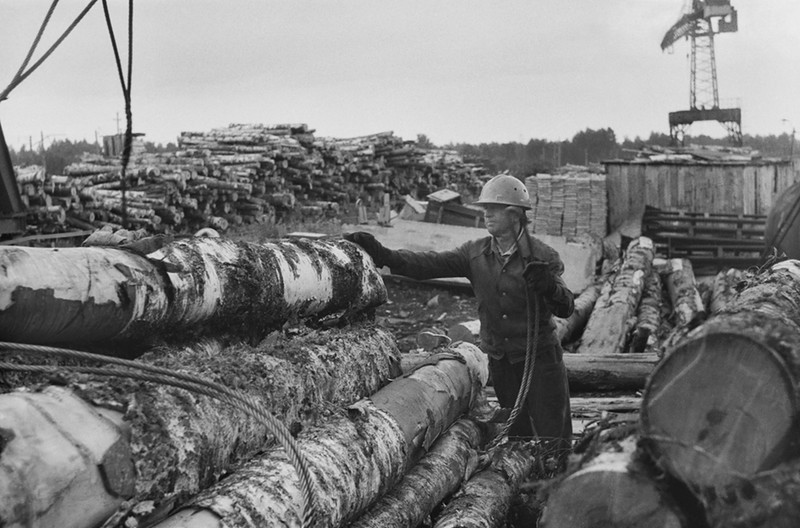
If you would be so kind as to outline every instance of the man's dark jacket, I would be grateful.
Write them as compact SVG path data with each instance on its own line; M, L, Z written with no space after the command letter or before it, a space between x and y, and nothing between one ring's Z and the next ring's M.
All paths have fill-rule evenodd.
M443 277L466 277L471 283L478 302L479 317L481 324L481 348L495 360L505 355L512 364L525 360L527 331L526 283L522 275L524 264L532 260L547 262L556 280L555 292L545 298L540 296L539 309L539 336L537 361L543 364L561 362L561 350L551 315L566 318L573 312L573 295L560 276L564 270L564 264L555 250L534 237L523 235L519 240L517 251L506 262L492 250L492 238L488 237L468 242L453 250L440 252L415 252L400 250L393 251L389 264L392 272L420 280Z

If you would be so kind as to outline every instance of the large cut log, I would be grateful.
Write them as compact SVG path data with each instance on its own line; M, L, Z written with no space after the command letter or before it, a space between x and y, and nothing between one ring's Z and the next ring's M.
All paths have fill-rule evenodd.
M549 492L540 524L541 528L590 528L603 527L648 528L680 528L689 526L686 514L680 509L679 504L658 474L636 449L636 437L630 436L620 441L608 441L602 444L596 453L585 454L579 467L562 480Z
M461 419L450 427L437 441L433 447L405 476L401 482L379 500L363 515L349 526L353 528L415 528L423 522L440 502L457 490L473 465L478 461L478 450L483 443L484 434L479 426L469 419Z
M747 478L772 467L791 455L800 389L796 380L800 379L800 267L798 261L786 261L755 277L738 295L715 315L689 333L660 363L649 380L642 406L643 431L654 458L669 472L684 482L707 504L729 499L739 478Z
M586 354L616 354L624 352L628 336L636 321L636 312L644 287L645 278L651 269L654 252L653 242L648 238L640 237L629 244L624 260L618 272L610 276L609 280L605 283L584 331L582 339L577 351Z
M532 471L536 457L529 443L509 442L497 448L488 467L474 474L447 505L434 524L434 528L499 528L505 526L508 512L513 496L517 493L522 482Z
M93 526L98 510L108 516L114 512L114 501L99 500L84 509L64 498L74 496L73 485L94 477L98 457L87 457L66 465L53 461L63 445L99 445L101 439L90 424L98 412L114 412L124 433L116 430L114 461L133 465L121 499L133 499L139 503L151 503L158 508L135 508L142 517L168 508L216 482L236 464L248 459L271 444L267 426L215 399L168 386L116 378L88 378L84 376L60 374L83 400L76 411L51 414L51 426L41 427L25 422L25 415L37 413L36 401L15 413L21 420L12 421L0 411L0 431L7 431L4 437L21 439L16 448L0 450L0 468L12 468L12 479L1 485L0 502L16 515L2 517L12 525ZM137 363L157 366L211 380L239 390L261 401L278 419L293 430L311 427L333 408L340 408L377 391L388 379L399 374L396 368L397 347L391 334L372 325L350 326L345 330L309 331L291 338L275 337L254 348L243 343L222 348L215 343L187 348L161 348L138 358ZM27 397L17 392L0 396L0 403ZM50 434L53 427L67 431L64 435ZM85 431L73 429L86 421Z
M624 390L638 390L644 388L647 378L652 372L659 360L657 353L599 355L564 353L563 359L567 372L570 389L574 391L601 391ZM419 353L412 352L401 354L400 359L401 370L408 373L428 361L429 353Z
M355 245L343 240L289 240L257 244L202 237L172 243L145 257L118 249L93 247L54 249L2 246L0 255L0 339L34 343L94 343L112 340L134 342L189 329L210 331L240 332L259 337L290 319L366 309L386 301L386 289L368 255Z
M406 472L453 422L467 410L488 376L488 364L485 355L472 344L461 343L442 355L438 363L425 365L410 375L391 383L369 398L330 418L324 426L309 429L298 436L298 443L308 463L315 487L317 521L323 526L335 526L356 519L372 503L396 484ZM300 526L301 510L299 479L282 451L272 450L245 465L214 487L200 494L187 507L160 524L159 528L192 527L227 527Z

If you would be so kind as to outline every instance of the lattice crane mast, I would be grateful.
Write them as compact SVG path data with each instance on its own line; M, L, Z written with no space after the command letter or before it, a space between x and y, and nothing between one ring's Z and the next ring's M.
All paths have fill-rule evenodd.
M670 135L674 144L683 144L686 131L691 124L698 121L718 121L727 129L729 140L735 145L742 145L741 108L720 108L719 102L714 43L714 35L718 33L733 32L738 31L738 22L737 13L728 0L692 0L680 18L666 33L661 43L662 51L671 48L675 42L684 37L691 41L690 71L690 109L669 113Z

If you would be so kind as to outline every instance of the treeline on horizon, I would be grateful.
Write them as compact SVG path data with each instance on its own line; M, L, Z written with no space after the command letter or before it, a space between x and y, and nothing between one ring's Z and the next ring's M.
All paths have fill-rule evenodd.
M457 151L468 161L484 165L491 172L507 171L518 176L524 176L541 172L549 172L565 165L593 165L611 159L630 159L644 147L670 147L671 136L661 133L652 133L645 139L639 137L618 141L612 128L597 129L588 128L576 134L571 140L555 141L532 139L525 143L518 142L469 144L465 143L434 145L424 133L417 136L416 143L421 148L443 148ZM61 174L67 165L79 161L83 153L102 154L101 145L83 140L75 141L64 139L55 141L45 148L33 149L24 145L18 150L9 148L13 164L22 166L33 165L45 165L49 174ZM800 149L792 149L793 136L785 133L779 135L759 136L743 135L743 146L759 151L763 157L788 157L792 151L800 153ZM693 136L687 135L684 142L688 145L715 146L730 146L726 138L715 138L704 135ZM175 152L178 148L177 144L144 142L145 152Z

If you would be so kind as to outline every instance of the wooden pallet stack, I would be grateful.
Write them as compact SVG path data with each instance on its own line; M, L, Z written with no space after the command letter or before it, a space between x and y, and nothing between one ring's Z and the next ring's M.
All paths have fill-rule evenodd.
M678 211L667 211L647 206L642 221L642 233L654 240L659 254L667 258L690 258L697 267L719 269L732 266L745 268L761 263L765 244L764 236L766 221L766 215L721 214Z
M568 167L560 174L539 174L526 178L525 183L530 195L533 209L528 215L532 222L532 229L534 233L560 236L573 237L588 233L602 237L606 235L607 199L606 195L605 178L603 174L591 173L581 167Z

